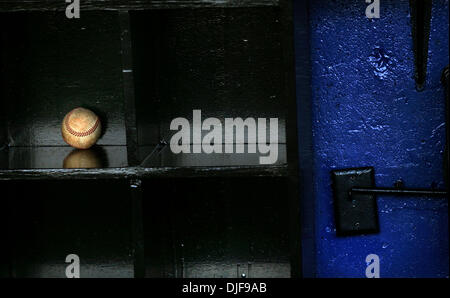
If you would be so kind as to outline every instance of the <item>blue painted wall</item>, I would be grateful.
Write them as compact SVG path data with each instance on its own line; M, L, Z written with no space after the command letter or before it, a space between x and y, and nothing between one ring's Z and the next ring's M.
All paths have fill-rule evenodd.
M377 186L392 186L396 180L403 179L406 187L434 187L445 188L443 176L443 153L445 146L445 91L440 82L441 70L449 63L448 32L449 23L448 0L434 0L433 4L426 89L422 92L415 91L414 66L409 8L409 0L381 0L381 18L372 20L366 19L365 12L366 4L364 0L310 0L309 5L309 23L312 73L313 179L314 190L311 196L310 210L313 214L303 228L304 232L311 233L314 245L306 245L304 254L314 258L304 262L304 276L331 277L365 277L366 256L373 253L380 256L381 277L449 277L448 202L442 199L378 197L380 234L337 238L335 232L330 171L336 168L371 166L375 168ZM301 5L296 4L295 10L296 18L303 17ZM302 78L297 78L297 88L303 86Z

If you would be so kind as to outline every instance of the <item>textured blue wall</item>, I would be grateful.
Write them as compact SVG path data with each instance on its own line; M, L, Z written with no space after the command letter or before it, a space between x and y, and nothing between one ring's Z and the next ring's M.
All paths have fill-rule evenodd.
M449 277L448 201L423 198L378 197L380 234L339 238L335 234L330 170L337 168L371 166L375 168L377 186L392 186L396 180L403 179L406 187L436 187L445 188L443 177L443 153L445 146L445 91L440 82L441 71L449 63L448 32L448 0L434 0L433 5L426 90L420 93L415 90L414 76L414 61L409 10L409 1L381 0L381 18L372 20L366 19L365 12L366 4L364 0L333 1L323 0L310 0L309 4L310 40L312 70L313 168L314 191L313 198L315 207L310 209L314 214L313 227L304 227L314 231L315 247L304 247L314 250L315 260L305 262L305 276L330 277L365 277L365 257L369 254L378 254L380 258L381 277ZM297 89L303 86L301 79L297 79ZM301 15L297 5L296 16Z

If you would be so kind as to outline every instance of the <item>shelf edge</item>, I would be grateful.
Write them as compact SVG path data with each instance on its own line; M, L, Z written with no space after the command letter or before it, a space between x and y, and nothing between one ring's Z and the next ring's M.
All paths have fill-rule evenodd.
M71 179L75 180L98 179L117 179L162 178L179 178L216 177L288 177L288 169L287 165L280 165L278 166L229 166L207 167L157 167L149 168L137 167L115 168L89 169L30 169L0 170L0 181L17 180L66 180Z
M173 167L151 168L139 168L138 175L139 177L143 178L162 177L179 178L186 177L184 178L209 177L242 177L246 176L251 177L286 177L288 174L288 170L287 165L281 165L279 166L228 166L206 167Z
M0 170L0 180L51 180L76 179L111 179L132 178L137 173L131 168L105 168L100 169L22 169Z
M279 0L192 0L186 0L182 1L170 0L132 0L128 1L122 0L86 0L80 2L80 7L81 11L98 10L126 11L131 10L162 9L195 8L211 8L244 7L254 7L275 6L279 6ZM0 12L38 11L65 11L66 7L70 4L60 0L49 0L45 1L41 0L16 1L12 0L0 0Z

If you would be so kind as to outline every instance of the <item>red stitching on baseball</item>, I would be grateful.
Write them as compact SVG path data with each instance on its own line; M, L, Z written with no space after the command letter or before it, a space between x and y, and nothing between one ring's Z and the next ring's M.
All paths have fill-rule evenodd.
M88 136L94 132L97 128L99 124L99 118L97 117L95 124L88 130L85 132L79 132L75 131L71 128L69 123L69 119L73 111L73 109L67 116L65 122L66 130L71 134L77 137L84 137Z

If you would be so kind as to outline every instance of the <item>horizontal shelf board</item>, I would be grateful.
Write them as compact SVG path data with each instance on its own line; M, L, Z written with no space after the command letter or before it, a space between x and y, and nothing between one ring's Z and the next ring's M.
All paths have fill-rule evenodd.
M116 179L132 177L137 173L133 168L100 168L98 169L31 169L9 170L0 170L0 180L25 180L70 179Z
M144 0L132 0L128 1L124 0L86 0L84 1L80 1L80 7L81 11L94 10L135 10L158 9L189 8L228 7L249 7L272 6L278 6L280 1L276 0L191 0L178 1L174 0L162 0L158 1ZM0 12L29 11L61 11L65 10L68 4L60 0L49 0L45 1L41 0L30 0L26 1L18 0L0 0Z
M286 165L280 165L278 166L232 166L210 167L174 167L152 168L137 168L138 176L142 178L163 177L216 177L238 177L242 176L257 177L280 177L287 176L288 170Z
M137 167L115 168L83 169L34 169L12 170L0 170L0 180L34 180L83 179L115 179L158 178L219 177L284 177L288 175L288 169L286 164L279 166L260 166L218 167L169 167L147 168Z

